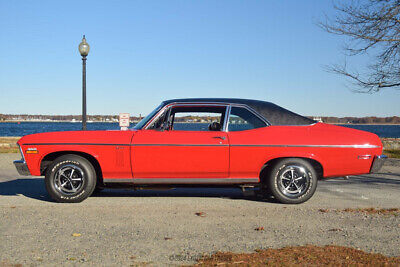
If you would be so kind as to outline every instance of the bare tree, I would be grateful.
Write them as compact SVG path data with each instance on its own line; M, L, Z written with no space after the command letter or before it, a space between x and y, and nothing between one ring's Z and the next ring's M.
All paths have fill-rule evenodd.
M331 33L348 37L348 42L344 45L344 50L348 56L355 56L365 54L370 57L371 64L367 64L362 72L354 71L349 70L346 63L339 65L332 65L328 67L329 71L348 77L357 87L357 91L370 93L380 91L381 89L388 88L400 89L400 0L367 0L349 1L343 0L343 3L334 3L334 7L338 14L334 19L326 17L324 22L320 22L319 26L328 32Z

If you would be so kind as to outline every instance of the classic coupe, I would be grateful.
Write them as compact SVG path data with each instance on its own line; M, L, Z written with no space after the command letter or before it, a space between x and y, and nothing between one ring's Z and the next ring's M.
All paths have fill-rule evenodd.
M262 195L273 198L282 203L295 204L304 202L311 198L316 190L318 179L364 174L379 171L386 157L382 154L383 146L377 135L367 132L318 122L294 113L272 103L256 100L211 98L207 99L177 99L165 101L144 118L131 129L124 131L74 131L41 133L24 136L18 142L22 156L21 160L13 162L20 175L45 176L46 189L51 197L58 202L81 202L93 193L107 187L153 188L158 186L175 188L181 186L199 186L203 187L230 186L245 188L257 188Z

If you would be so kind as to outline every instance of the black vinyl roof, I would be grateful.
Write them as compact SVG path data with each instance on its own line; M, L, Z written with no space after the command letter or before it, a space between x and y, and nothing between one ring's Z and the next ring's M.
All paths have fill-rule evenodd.
M241 99L231 98L187 98L183 99L173 99L164 101L162 105L166 105L172 103L226 103L247 105L254 110L268 121L273 125L307 125L315 123L315 121L306 117L300 115L285 109L275 104L269 102L258 100Z

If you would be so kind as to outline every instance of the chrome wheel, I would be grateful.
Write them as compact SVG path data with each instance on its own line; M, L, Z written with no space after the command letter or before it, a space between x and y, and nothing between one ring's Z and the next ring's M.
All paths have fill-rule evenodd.
M83 188L85 176L83 171L79 166L68 164L61 167L56 173L54 179L54 187L60 192L64 194L71 195L75 194Z
M279 176L277 181L278 187L282 194L290 198L296 198L306 192L309 186L310 182L310 177L305 168L300 166L293 165L289 165L282 169Z

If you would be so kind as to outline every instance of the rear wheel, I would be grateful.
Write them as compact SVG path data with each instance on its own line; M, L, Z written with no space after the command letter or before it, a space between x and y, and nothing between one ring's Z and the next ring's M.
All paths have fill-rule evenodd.
M82 201L91 195L96 185L96 173L93 167L89 161L82 157L77 155L65 155L58 158L48 167L45 178L46 188L51 198L58 202L74 203Z
M317 185L317 175L312 165L307 160L296 158L288 158L279 161L272 169L270 173L269 179L267 179L266 184L269 193L279 202L287 204L297 204L305 202L312 197L315 192Z

